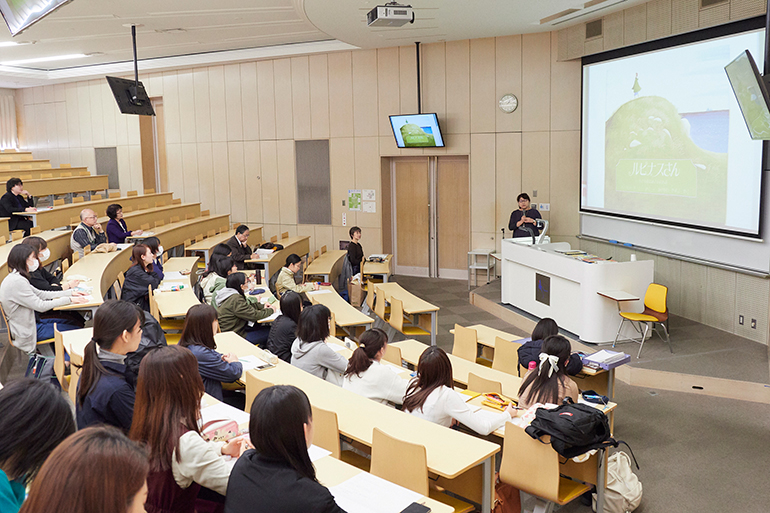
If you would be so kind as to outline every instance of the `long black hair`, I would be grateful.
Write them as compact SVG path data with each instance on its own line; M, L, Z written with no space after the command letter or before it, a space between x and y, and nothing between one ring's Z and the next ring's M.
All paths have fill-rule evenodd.
M558 360L557 370L549 376L550 363L546 361L533 371L528 373L522 382L519 392L520 398L524 399L524 393L531 384L531 388L526 394L526 401L531 404L538 403L558 403L560 383L566 373L566 365L570 356L571 346L569 341L561 335L555 335L546 338L542 344L541 353L557 356Z
M319 304L308 306L303 310L300 316L300 320L298 324L297 335L301 343L306 343L318 341L323 341L330 335L329 322L331 315L330 311L326 306Z
M551 336L558 335L558 326L555 320L551 318L543 318L536 325L531 335L531 341L542 341Z
M27 261L30 255L37 253L33 246L26 244L17 244L10 251L7 261L7 265L8 269L17 271L21 275L28 279L30 278Z
M359 346L354 350L344 374L345 377L354 374L360 377L361 373L366 371L371 365L372 361L387 343L387 336L385 332L377 328L373 328L363 333L359 340Z
M299 324L300 317L302 310L302 297L297 293L293 291L285 291L280 298L280 308L281 314L293 320L295 324Z
M443 386L453 388L453 375L451 362L445 351L437 346L430 346L420 356L418 363L416 379L411 382L407 389L403 403L403 410L409 412L417 409L421 410L428 396L435 390Z
M242 286L246 283L246 277L244 273L240 272L236 272L229 275L226 280L226 287L236 290L240 295L245 296Z
M309 457L304 425L312 422L312 409L306 394L298 388L288 385L279 385L264 389L257 395L251 407L249 429L253 443L258 454L285 462L303 477L316 480L315 470Z

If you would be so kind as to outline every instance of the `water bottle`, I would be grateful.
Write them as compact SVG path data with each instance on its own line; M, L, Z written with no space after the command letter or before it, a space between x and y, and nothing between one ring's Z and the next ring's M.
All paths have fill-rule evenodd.
M534 370L537 366L537 362L533 360L529 362L528 366L528 370Z

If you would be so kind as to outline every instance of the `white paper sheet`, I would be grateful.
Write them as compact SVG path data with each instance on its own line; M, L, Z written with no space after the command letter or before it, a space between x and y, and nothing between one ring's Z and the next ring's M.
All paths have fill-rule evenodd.
M254 369L258 367L267 367L271 366L269 363L254 355L247 355L238 358L240 363L241 361L243 368L243 372Z
M306 294L311 296L323 294L330 294L333 292L330 290L326 289L322 289L320 290L314 291L310 291L306 292Z
M308 449L308 451L311 462L314 462L324 457L329 456L331 452L318 446L312 445Z
M69 281L72 280L77 280L83 282L89 282L92 280L91 279L83 275L75 274L67 274L65 278L65 279Z
M333 343L327 345L336 352L340 353L348 350L349 349L344 346L339 344Z
M248 424L250 417L249 413L243 411L223 403L218 403L201 409L201 425L213 420L230 419L235 420L239 425Z
M278 318L281 314L280 310L277 310L272 314L268 317L257 322L262 323L268 323L273 321Z
M189 275L186 276L181 274L179 271L167 271L169 272L164 272L164 281L175 280L173 281L184 280L189 281L190 279Z
M400 376L404 371L409 370L402 367L398 367L394 365L386 365L384 366L395 374Z
M423 498L420 494L365 472L362 472L340 484L329 489L338 505L348 513L398 513L414 502L418 501Z

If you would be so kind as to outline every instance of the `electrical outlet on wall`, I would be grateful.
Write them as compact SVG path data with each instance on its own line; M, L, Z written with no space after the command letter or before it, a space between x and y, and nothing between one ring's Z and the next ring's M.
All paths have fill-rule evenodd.
M550 203L540 203L539 206L539 210L542 211L550 211Z
M738 321L739 325L744 325L744 317L743 315L739 315Z
M752 318L751 321L751 327L752 329L756 329L757 325L757 320Z

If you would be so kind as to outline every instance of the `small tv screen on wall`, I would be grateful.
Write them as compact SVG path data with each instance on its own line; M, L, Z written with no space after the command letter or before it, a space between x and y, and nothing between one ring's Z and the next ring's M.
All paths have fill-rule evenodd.
M443 147L445 146L439 125L436 113L429 113L427 114L395 115L389 116L396 143L399 148L426 147Z

